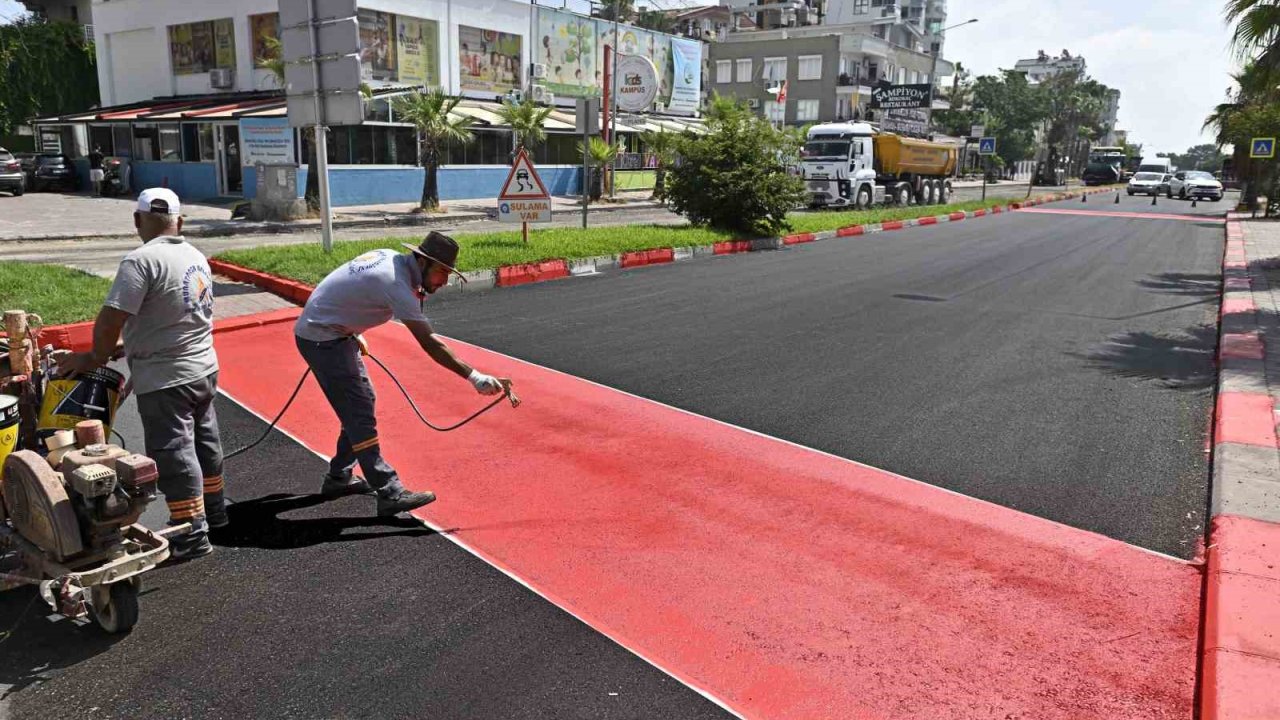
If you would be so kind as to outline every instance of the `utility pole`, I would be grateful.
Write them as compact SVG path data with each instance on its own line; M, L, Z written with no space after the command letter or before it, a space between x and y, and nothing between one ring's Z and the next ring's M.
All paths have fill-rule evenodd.
M927 109L926 134L932 134L932 127L934 92L937 86L937 80L936 76L940 52L941 36L948 30L979 22L978 18L974 18L942 29L932 35L938 42L939 47L932 49L932 58L929 76L930 89L929 98L929 105Z

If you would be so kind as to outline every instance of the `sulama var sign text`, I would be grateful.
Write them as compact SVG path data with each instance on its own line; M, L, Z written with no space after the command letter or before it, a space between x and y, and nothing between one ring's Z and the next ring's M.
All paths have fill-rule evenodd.
M893 85L882 84L872 88L870 107L874 109L904 109L927 108L931 105L931 86L927 84Z

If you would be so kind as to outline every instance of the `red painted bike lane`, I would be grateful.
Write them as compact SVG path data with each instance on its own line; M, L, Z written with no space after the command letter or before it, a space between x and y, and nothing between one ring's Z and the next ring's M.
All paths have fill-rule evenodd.
M381 370L370 368L379 396L379 433L385 454L411 487L433 489L440 497L422 516L458 542L613 639L743 716L765 718L1191 718L1194 694L1200 578L1193 567L1131 546L658 404L461 343L453 343L460 356L486 371L514 378L525 404L515 411L504 405L457 432L441 435L422 427ZM224 331L217 336L223 390L258 414L273 418L304 367L294 348L289 323ZM388 325L367 335L374 352L401 378L434 422L453 422L482 404L468 385L432 364L402 327ZM280 426L321 455L330 453L338 424L312 381ZM299 491L310 491L319 478L299 478Z

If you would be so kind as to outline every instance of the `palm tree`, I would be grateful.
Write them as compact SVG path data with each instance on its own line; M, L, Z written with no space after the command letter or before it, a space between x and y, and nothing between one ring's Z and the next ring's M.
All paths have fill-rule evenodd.
M542 143L546 137L545 122L553 108L540 106L527 99L517 103L504 100L497 113L512 130L517 147L528 150Z
M588 188L587 193L591 201L599 200L603 194L603 168L609 165L619 153L619 146L605 141L600 136L591 136L586 149L592 171L588 181ZM583 147L581 141L578 145L578 153L583 154Z
M676 148L678 137L675 133L660 130L658 131L647 131L641 134L641 140L646 150L654 155L656 160L655 179L653 198L666 204L665 182L667 170L675 160Z
M1280 70L1280 4L1275 0L1227 0L1224 14L1227 22L1235 24L1232 34L1231 43L1241 59L1252 59L1253 63L1269 71Z
M473 140L472 117L451 114L462 99L448 96L440 89L435 88L420 92L415 92L396 98L394 108L396 116L414 125L418 129L419 143L419 160L425 171L423 191L417 212L433 212L439 209L438 170L441 152L450 143L465 144Z

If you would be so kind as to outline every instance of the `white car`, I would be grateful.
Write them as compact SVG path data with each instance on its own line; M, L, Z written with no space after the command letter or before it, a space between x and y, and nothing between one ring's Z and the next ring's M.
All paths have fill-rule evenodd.
M1160 172L1137 172L1130 180L1127 186L1127 194L1131 196L1138 194L1150 195L1154 196L1158 194L1163 178L1166 176Z
M1169 198L1177 197L1181 199L1204 198L1214 201L1222 200L1224 190L1222 184L1209 173L1202 171L1183 171L1175 173L1169 182L1166 194Z

